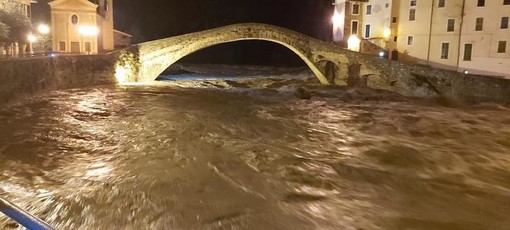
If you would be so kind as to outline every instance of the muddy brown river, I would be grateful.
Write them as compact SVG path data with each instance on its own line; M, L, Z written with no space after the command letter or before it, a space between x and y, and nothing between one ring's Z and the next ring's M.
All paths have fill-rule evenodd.
M106 86L56 92L0 108L0 195L48 222L58 229L345 229L349 230L396 229L432 229L439 230L510 229L510 108L492 104L449 107L428 101L420 101L382 92L359 89L315 87L310 100L297 99L292 88L276 84L277 80L265 79L255 88L243 83L191 81L181 82L174 81L155 85ZM0 214L0 229L17 229L21 227Z

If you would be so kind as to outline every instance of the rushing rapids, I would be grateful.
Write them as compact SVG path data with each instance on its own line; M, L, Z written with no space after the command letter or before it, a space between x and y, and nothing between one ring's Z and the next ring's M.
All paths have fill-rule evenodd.
M411 99L380 91L317 86L310 72L253 68L231 68L226 70L192 71L163 79L172 80L155 85L108 86L56 92L0 108L0 194L59 229L493 229L510 229L510 108L489 104L446 107L433 102ZM16 229L21 227L0 215L0 229ZM238 77L239 73L248 73L249 77ZM218 75L231 77L217 80Z

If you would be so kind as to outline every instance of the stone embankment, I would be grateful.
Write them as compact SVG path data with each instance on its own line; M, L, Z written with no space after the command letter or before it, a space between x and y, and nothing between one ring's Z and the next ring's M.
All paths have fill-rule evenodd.
M472 75L461 73L454 71L431 68L426 66L413 65L409 65L398 62L371 56L359 54L350 54L350 61L358 64L349 68L359 69L348 75L345 82L361 87L365 86L370 88L387 90L408 96L415 97L425 97L430 98L435 97L446 100L453 101L473 103L482 102L493 102L505 104L510 104L510 79L506 79L488 76ZM343 80L339 80L341 85Z
M38 94L58 90L116 83L114 66L116 61L116 55L110 54L106 55L91 55L69 56L45 57L22 58L16 59L0 59L0 103L10 102L32 96Z

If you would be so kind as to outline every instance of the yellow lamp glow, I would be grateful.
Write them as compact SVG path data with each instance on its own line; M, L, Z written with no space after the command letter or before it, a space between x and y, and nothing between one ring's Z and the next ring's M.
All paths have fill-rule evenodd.
M360 50L360 44L361 40L355 35L351 35L347 41L348 49L350 50L359 52Z
M37 37L32 34L28 34L30 35L27 35L27 40L31 43L32 43L37 41Z
M383 36L386 40L387 39L391 36L391 29L389 28L385 28L383 32Z
M118 65L115 70L115 76L117 80L117 82L121 84L127 81L130 74L131 70L129 66L127 67L119 65Z
M94 36L98 34L99 33L99 29L95 26L85 25L81 26L79 26L78 31L81 35L88 36Z
M334 14L332 18L332 21L334 25L339 25L342 23L343 19L343 18L335 9Z
M44 24L40 24L38 27L38 32L42 34L49 34L50 30L49 26Z

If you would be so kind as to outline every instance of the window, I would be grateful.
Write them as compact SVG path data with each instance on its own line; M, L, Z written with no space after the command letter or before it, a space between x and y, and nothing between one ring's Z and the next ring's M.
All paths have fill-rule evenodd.
M414 37L412 36L408 36L407 41L407 45L411 46L412 44L413 46L414 41Z
M438 3L438 8L444 8L445 6L445 0L439 0Z
M397 36L394 36L393 40L395 41L393 42L397 42L398 38Z
M359 13L359 9L360 5L358 4L353 4L352 7L352 14L354 15L358 15Z
M448 59L449 53L449 43L442 43L441 46L441 59Z
M109 7L108 0L105 0L104 3L104 10L106 13L109 9Z
M416 17L416 9L410 9L409 12L409 21L415 21Z
M371 25L369 24L368 23L365 27L365 38L370 38L371 29Z
M75 14L74 13L71 17L71 22L73 25L77 25L79 21L79 19L77 15Z
M411 0L410 2L410 6L416 6L417 2L417 0Z
M351 24L351 34L358 34L358 21L352 21Z
M448 19L447 24L447 32L453 32L455 27L455 19Z
M486 6L485 5L485 0L478 0L477 6L480 7Z
M385 3L385 8L387 8L391 5L389 3Z
M506 47L507 41L499 41L498 44L498 48L497 52L500 53L506 53Z
M397 17L392 17L392 23L397 23Z
M482 31L483 29L483 23L484 19L482 18L476 18L476 24L475 31Z
M501 22L501 24L500 28L503 29L508 29L509 27L509 17L502 17Z
M367 5L366 10L366 15L371 15L372 13L372 5Z
M472 52L473 44L468 43L464 45L464 53L463 60L466 61L471 61L472 59Z
M503 3L503 5L510 5L510 0L504 0Z
M59 44L59 51L64 52L66 51L66 42L62 41L60 41Z

